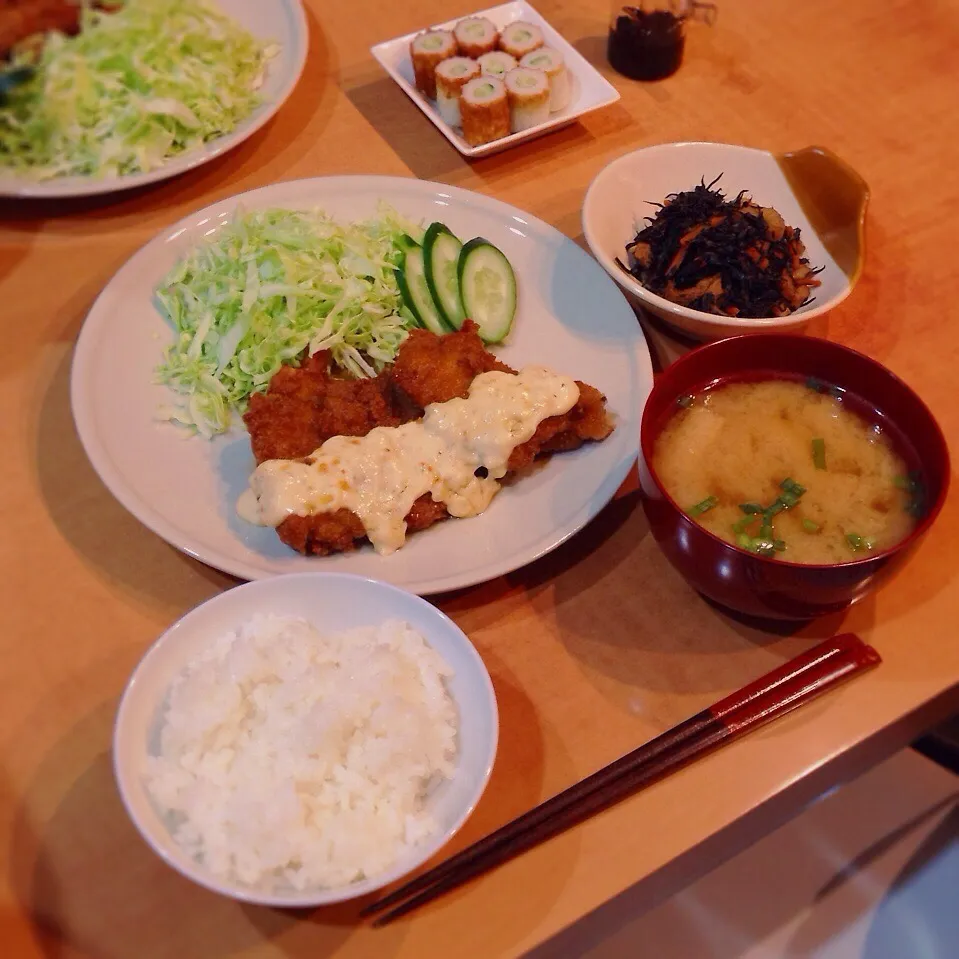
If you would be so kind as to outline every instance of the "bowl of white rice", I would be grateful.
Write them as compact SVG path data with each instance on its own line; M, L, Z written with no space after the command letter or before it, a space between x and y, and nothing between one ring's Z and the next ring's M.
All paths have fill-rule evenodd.
M492 684L483 662L466 635L445 615L423 599L392 586L358 576L320 572L286 575L252 582L224 592L187 613L153 644L132 674L116 714L113 749L114 771L124 805L143 838L161 858L188 878L212 890L240 900L279 907L317 906L366 895L408 874L436 853L457 831L475 807L488 781L497 748L498 714Z

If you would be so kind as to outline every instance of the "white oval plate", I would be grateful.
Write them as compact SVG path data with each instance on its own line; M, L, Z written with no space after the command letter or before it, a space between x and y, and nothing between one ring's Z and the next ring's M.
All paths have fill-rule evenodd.
M280 183L223 200L174 223L132 257L111 280L91 309L76 346L71 383L72 408L80 437L94 468L117 499L150 529L187 554L246 580L305 569L348 572L383 580L424 595L480 583L525 565L555 548L593 518L611 498L636 459L642 410L653 380L649 353L635 315L613 282L583 250L549 225L503 202L453 187L414 179L360 176L319 178ZM482 516L448 521L410 537L405 547L387 558L367 548L326 558L300 556L281 543L273 529L249 525L237 517L234 506L255 465L247 434L241 430L207 441L155 420L156 409L170 397L166 388L153 384L153 372L173 334L152 301L156 286L182 255L233 214L237 207L322 208L339 219L356 220L372 216L381 198L415 221L443 220L461 239L484 236L505 252L516 270L519 292L518 313L510 339L496 354L515 368L534 361L567 373L604 391L618 427L606 441L556 456L539 471L501 492Z
M0 171L0 196L24 198L61 198L100 195L145 186L177 175L202 165L241 144L269 121L292 93L304 68L309 42L309 30L301 0L216 0L216 6L258 38L278 43L281 49L268 64L261 92L263 103L233 131L198 148L179 155L151 172L104 178L77 176L38 181Z

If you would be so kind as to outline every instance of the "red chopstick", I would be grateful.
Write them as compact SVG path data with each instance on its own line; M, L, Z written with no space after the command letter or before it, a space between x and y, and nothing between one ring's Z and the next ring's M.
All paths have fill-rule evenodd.
M676 726L525 813L479 841L364 908L360 915L382 914L373 923L380 927L482 874L611 805L705 753L795 709L840 682L881 663L878 653L853 634L842 634L816 646Z

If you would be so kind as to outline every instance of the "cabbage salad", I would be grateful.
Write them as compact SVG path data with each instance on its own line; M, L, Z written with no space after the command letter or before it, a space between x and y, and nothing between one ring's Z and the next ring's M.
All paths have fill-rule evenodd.
M26 50L14 56L11 69L31 71L28 81L13 87L0 110L0 165L39 180L76 175L100 178L147 172L162 165L169 158L230 132L260 104L259 92L267 62L279 48L263 44L205 0L128 0L112 13L83 6L80 33L71 37L54 31L48 35L36 61Z
M329 349L335 363L355 377L371 377L392 360L415 320L401 304L395 271L402 258L404 240L422 237L422 231L383 203L368 221L341 225L321 211L301 212L278 209L239 211L209 241L190 252L164 280L155 295L177 334L157 372L157 379L177 394L175 401L161 409L160 416L209 437L228 430L254 391L264 391L281 365Z

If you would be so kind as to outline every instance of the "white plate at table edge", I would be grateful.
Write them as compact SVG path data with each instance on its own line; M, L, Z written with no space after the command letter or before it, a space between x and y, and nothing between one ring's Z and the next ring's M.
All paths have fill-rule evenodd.
M176 548L209 565L245 579L306 570L350 572L382 580L423 595L476 585L524 566L558 547L594 518L610 500L637 459L641 413L652 384L652 361L637 319L620 291L595 260L553 227L501 201L444 184L399 177L349 176L285 181L221 200L162 230L123 265L93 304L78 338L71 373L71 404L79 437L96 472L120 503L144 524ZM210 442L155 421L153 414L168 392L152 383L152 372L170 338L170 329L153 304L153 288L175 261L198 241L205 225L242 207L326 208L341 218L366 216L380 197L414 219L445 219L457 233L482 234L505 250L517 266L520 305L511 341L496 351L507 363L542 362L591 383L606 394L618 425L606 441L558 455L514 488L504 490L483 515L467 520L452 520L411 537L403 550L383 558L368 547L326 558L301 556L282 544L272 529L249 526L235 517L235 501L254 466L246 432L237 431ZM462 227L471 220L481 228L473 232ZM554 304L551 284L558 286ZM342 212L351 206L364 212Z
M371 52L383 68L455 148L464 156L476 158L493 154L573 123L577 118L618 101L621 95L537 10L524 0L514 0L497 6L464 14L460 17L429 25L406 35L383 41L371 47ZM548 120L531 128L476 146L470 146L458 131L443 121L435 107L398 68L397 62L405 62L412 77L412 67L409 56L409 42L426 29L448 29L460 20L472 16L486 16L499 28L518 19L534 23L542 28L546 45L555 47L563 55L572 85L572 99L567 108L550 115ZM403 51L400 60L396 59L395 51ZM584 105L577 107L577 101L584 101ZM586 95L587 84L592 95Z
M250 116L229 133L219 137L200 147L175 156L161 166L148 172L107 178L99 178L76 176L37 181L7 173L0 166L0 198L21 199L61 199L112 194L139 188L171 178L201 166L237 147L252 136L273 118L294 90L304 69L309 45L309 27L301 0L215 0L217 6L233 19L242 20L237 9L250 11L251 16L277 23L282 15L286 20L286 42L275 32L250 31L261 40L276 40L282 44L279 52L268 64L263 86L264 100ZM272 15L263 7L269 2L283 11Z

